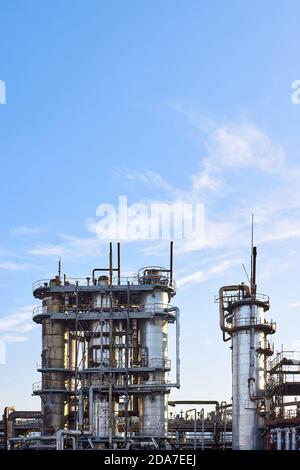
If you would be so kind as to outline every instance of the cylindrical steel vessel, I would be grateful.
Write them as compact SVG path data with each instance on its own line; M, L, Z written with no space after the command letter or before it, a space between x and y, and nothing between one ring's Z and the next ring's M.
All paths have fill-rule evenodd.
M93 367L102 369L111 366L111 361L110 354L111 348L109 348L110 336L110 326L109 321L103 321L95 320L90 322L89 326L90 330L89 349L89 368ZM104 438L108 438L109 434L109 412L110 414L108 394L97 390L92 394L93 402L89 404L93 411L93 434L98 437ZM107 293L98 293L94 297L93 306L95 310L104 311L110 310L113 305L113 301L112 296ZM104 375L96 372L91 375L91 385L95 386L103 384L103 379ZM98 280L98 285L109 285L109 278L106 276L101 276ZM114 408L114 404L112 404L112 411Z
M259 352L260 346L265 342L265 334L261 325L264 325L264 308L252 301L245 300L232 307L233 318L232 323L232 424L232 441L234 450L257 450L263 448L263 440L262 436L263 422L258 410L259 397L263 398L265 393L265 368L264 355Z
M42 376L42 390L46 392L41 394L43 419L43 435L51 434L65 426L64 410L65 395L63 391L65 388L64 358L65 354L65 340L64 336L65 330L64 322L55 321L45 318L42 324L42 367L45 371ZM44 309L47 309L47 313L59 312L59 302L53 298L46 298L43 302Z
M167 429L167 394L158 386L167 383L167 373L164 371L167 358L168 348L168 321L161 315L168 304L168 293L161 289L154 289L153 293L149 293L144 294L143 299L144 307L146 311L153 313L153 318L148 320L144 320L140 322L140 333L141 349L145 355L145 365L150 368L155 368L154 372L149 373L148 385L153 384L153 386L157 385L157 394L146 394L141 397L140 429L140 433L145 436L160 437L165 436Z

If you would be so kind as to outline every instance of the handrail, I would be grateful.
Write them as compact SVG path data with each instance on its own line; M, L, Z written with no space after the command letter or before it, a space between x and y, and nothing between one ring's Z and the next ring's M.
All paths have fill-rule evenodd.
M37 392L43 390L57 390L68 391L64 382L63 384L60 382L46 381L44 382L40 381L38 382L34 382L32 385L32 390L33 392Z
M110 307L94 307L90 305L88 307L86 304L80 305L62 305L56 306L56 312L49 312L47 306L38 306L33 308L32 316L48 316L54 313L62 313L69 314L78 313L101 312L118 312L120 313L130 311L136 311L158 313L169 313L173 312L174 308L172 304L166 303L147 303L143 304L138 304L129 306L125 305L121 306L121 305Z
M176 288L176 282L170 280L168 276L150 277L144 278L139 275L135 275L131 276L122 276L119 278L115 276L112 279L112 285L135 285L144 284L164 286ZM54 287L61 287L74 286L74 288L79 287L92 287L99 284L93 284L91 278L65 278L60 280L58 279L46 279L41 279L33 283L32 288L33 293L38 289ZM146 280L148 282L143 282Z
M236 327L249 326L257 326L264 325L269 326L276 329L276 324L277 323L272 320L268 321L264 319L262 322L259 318L243 317L245 318L235 318L233 317L232 323L227 323L226 327L230 330L231 329Z
M269 296L265 294L257 293L256 292L255 296L250 297L246 297L242 295L241 291L239 291L239 294L230 294L222 295L222 297L218 296L214 296L214 302L219 304L220 300L222 300L228 304L236 303L237 302L242 301L255 300L266 303L269 303Z

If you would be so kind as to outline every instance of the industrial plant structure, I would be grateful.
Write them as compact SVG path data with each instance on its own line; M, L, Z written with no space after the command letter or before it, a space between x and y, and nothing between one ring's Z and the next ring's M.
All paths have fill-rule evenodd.
M90 276L83 279L71 278L61 274L60 262L57 275L53 279L39 281L33 285L33 295L43 303L33 310L33 319L42 329L41 381L33 385L33 393L41 398L41 412L19 411L6 407L1 424L3 428L3 446L8 449L180 449L232 449L243 450L272 449L300 450L300 358L296 358L296 354L281 352L272 359L273 349L268 337L275 332L276 324L265 317L269 309L269 297L257 293L256 278L256 247L252 252L251 275L249 285L243 283L222 287L216 300L219 304L220 324L224 341L230 341L232 352L232 404L216 400L198 401L173 401L168 398L172 388L180 388L180 366L179 343L180 335L179 308L172 304L176 289L173 273L173 242L170 246L170 264L168 268L153 266L143 268L133 277L122 277L120 247L117 243L117 267L113 262L113 249L110 243L108 267L93 268ZM169 329L173 325L176 356L172 368L168 350ZM184 405L190 408L184 412L178 408ZM170 381L171 368L176 379Z

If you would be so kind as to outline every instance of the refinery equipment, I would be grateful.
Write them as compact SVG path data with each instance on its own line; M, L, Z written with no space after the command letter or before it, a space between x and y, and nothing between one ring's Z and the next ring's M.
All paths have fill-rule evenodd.
M172 388L180 388L179 338L180 334L179 309L170 302L177 292L173 275L173 242L170 246L170 263L168 268L153 266L141 268L135 276L125 278L121 276L120 244L117 244L117 267L114 267L112 244L110 244L108 267L94 268L90 276L83 279L62 276L60 261L57 274L52 279L39 281L33 285L33 296L43 304L33 309L33 321L42 326L42 346L41 363L38 369L42 376L42 381L33 385L33 394L41 398L41 411L19 411L7 406L0 422L0 448L12 449L159 449L194 450L198 449L269 450L300 450L300 353L284 351L274 354L274 348L268 337L276 331L276 323L266 318L269 308L269 297L257 292L256 277L256 248L252 247L250 284L243 283L221 287L218 298L220 325L224 342L231 341L232 359L232 404L213 399L172 401L168 398ZM169 328L174 324L174 340L175 360L172 366L174 380L170 381L171 363L168 350Z
M58 433L62 437L58 444L62 448L66 437L81 439L83 445L95 448L105 448L139 446L139 442L153 441L162 446L167 434L168 398L171 387L180 387L179 366L179 309L169 303L176 292L173 277L173 245L171 241L170 250L170 265L168 269L154 266L143 268L132 278L121 278L120 244L117 245L117 268L113 266L112 244L110 244L109 267L94 268L90 277L83 279L71 279L61 275L60 266L56 278L40 281L33 285L33 296L42 301L42 305L34 309L33 320L42 325L42 350L40 371L42 375L42 381L34 385L33 393L40 396L42 408L42 435L48 437ZM172 384L169 380L170 362L168 355L168 329L170 324L176 324L176 379Z
M256 278L256 247L253 247L252 254L250 287L244 284L227 286L221 288L219 292L220 326L223 333L223 341L231 340L232 358L232 448L238 450L256 450L263 449L264 420L270 409L270 398L267 392L267 358L273 354L272 346L268 339L268 335L275 333L275 322L266 320L265 315L269 308L269 297L257 293Z

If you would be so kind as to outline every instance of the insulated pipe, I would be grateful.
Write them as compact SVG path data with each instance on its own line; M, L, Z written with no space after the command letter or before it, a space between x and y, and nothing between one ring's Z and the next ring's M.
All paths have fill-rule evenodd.
M84 421L84 406L83 397L83 393L82 389L80 389L79 394L79 406L78 421L79 429L81 430L83 429Z
M89 431L92 435L93 433L93 429L94 425L93 420L93 395L94 391L97 387L97 385L91 385L89 388Z
M176 313L176 387L180 389L180 310L177 306L175 309Z
M282 435L282 430L279 428L276 429L277 435L277 450L281 450L282 448L282 438L281 433Z
M192 404L211 405L215 405L216 409L219 409L219 405L220 406L218 401L210 400L177 400L173 401L169 401L168 403L169 405L174 407L178 404L182 404L183 405L188 404Z
M202 450L204 450L204 446L205 430L205 421L204 408L202 408L200 412L200 417L202 424Z
M179 308L174 306L168 311L175 311L176 313L176 383L174 384L170 384L171 386L175 386L176 388L180 388L180 310Z
M296 450L296 429L297 428L293 427L291 429L291 450Z
M229 340L230 338L225 339L225 334L226 330L224 314L223 296L224 292L237 291L241 290L246 292L246 296L250 298L250 291L248 286L243 284L239 285L233 285L221 287L219 290L219 304L220 324L220 329L222 330L223 334L223 341L225 342Z
M290 438L289 436L290 430L291 429L287 428L285 430L285 450L290 450Z
M75 436L89 436L92 434L88 431L70 430L61 429L56 432L56 450L64 450L64 440L65 436L70 436L72 439L73 446L73 450L75 450L76 446Z

